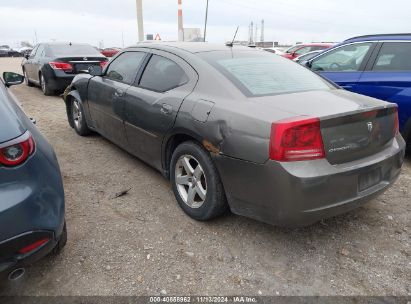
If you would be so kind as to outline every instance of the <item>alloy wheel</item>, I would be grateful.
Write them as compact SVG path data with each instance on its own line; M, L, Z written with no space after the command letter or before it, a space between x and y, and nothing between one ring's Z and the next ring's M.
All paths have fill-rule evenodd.
M44 93L46 92L46 83L43 75L41 75L41 88Z
M178 160L175 167L175 181L179 195L185 204L192 208L200 208L204 203L206 199L207 193L207 184L204 170L200 164L193 156L189 155L182 155Z
M74 99L72 105L72 116L76 129L78 129L78 131L81 127L82 119L82 112L78 100Z

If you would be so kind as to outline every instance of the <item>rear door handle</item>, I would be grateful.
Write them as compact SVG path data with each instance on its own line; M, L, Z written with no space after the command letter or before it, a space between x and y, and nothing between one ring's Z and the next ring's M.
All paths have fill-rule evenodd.
M353 86L351 85L341 85L342 88L347 89L347 90L352 89Z

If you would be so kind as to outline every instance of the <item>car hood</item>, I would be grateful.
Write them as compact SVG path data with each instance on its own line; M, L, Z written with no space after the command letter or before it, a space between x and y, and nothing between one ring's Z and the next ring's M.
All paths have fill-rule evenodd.
M0 84L0 143L6 142L19 136L26 131L19 117L16 112L18 110L18 106L14 100L13 96L7 92L3 85L4 84Z
M253 98L252 101L266 108L278 109L289 113L293 116L309 116L322 118L325 117L339 116L345 113L352 113L365 111L368 109L386 107L389 103L362 95L353 93L340 89L336 89L325 91L312 91L261 97Z

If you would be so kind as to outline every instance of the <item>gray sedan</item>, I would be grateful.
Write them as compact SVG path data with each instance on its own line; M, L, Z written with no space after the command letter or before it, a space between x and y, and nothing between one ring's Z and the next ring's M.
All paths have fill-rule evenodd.
M301 66L281 57L259 50L201 43L144 43L126 49L117 54L104 69L93 67L88 74L77 75L64 94L69 124L80 135L85 136L94 130L161 172L170 179L177 202L188 215L197 220L207 220L217 217L229 209L234 213L277 225L301 226L356 208L391 185L399 175L404 157L404 141L398 131L398 118L396 105L345 91Z

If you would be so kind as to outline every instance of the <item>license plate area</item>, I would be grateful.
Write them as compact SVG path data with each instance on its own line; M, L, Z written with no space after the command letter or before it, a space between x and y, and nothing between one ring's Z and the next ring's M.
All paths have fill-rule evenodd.
M370 171L366 173L364 173L359 176L358 183L358 188L359 192L360 192L364 191L380 183L381 181L381 170L382 169L378 168Z
M88 69L92 66L94 65L92 64L76 64L75 67L76 72L84 71L88 71Z

